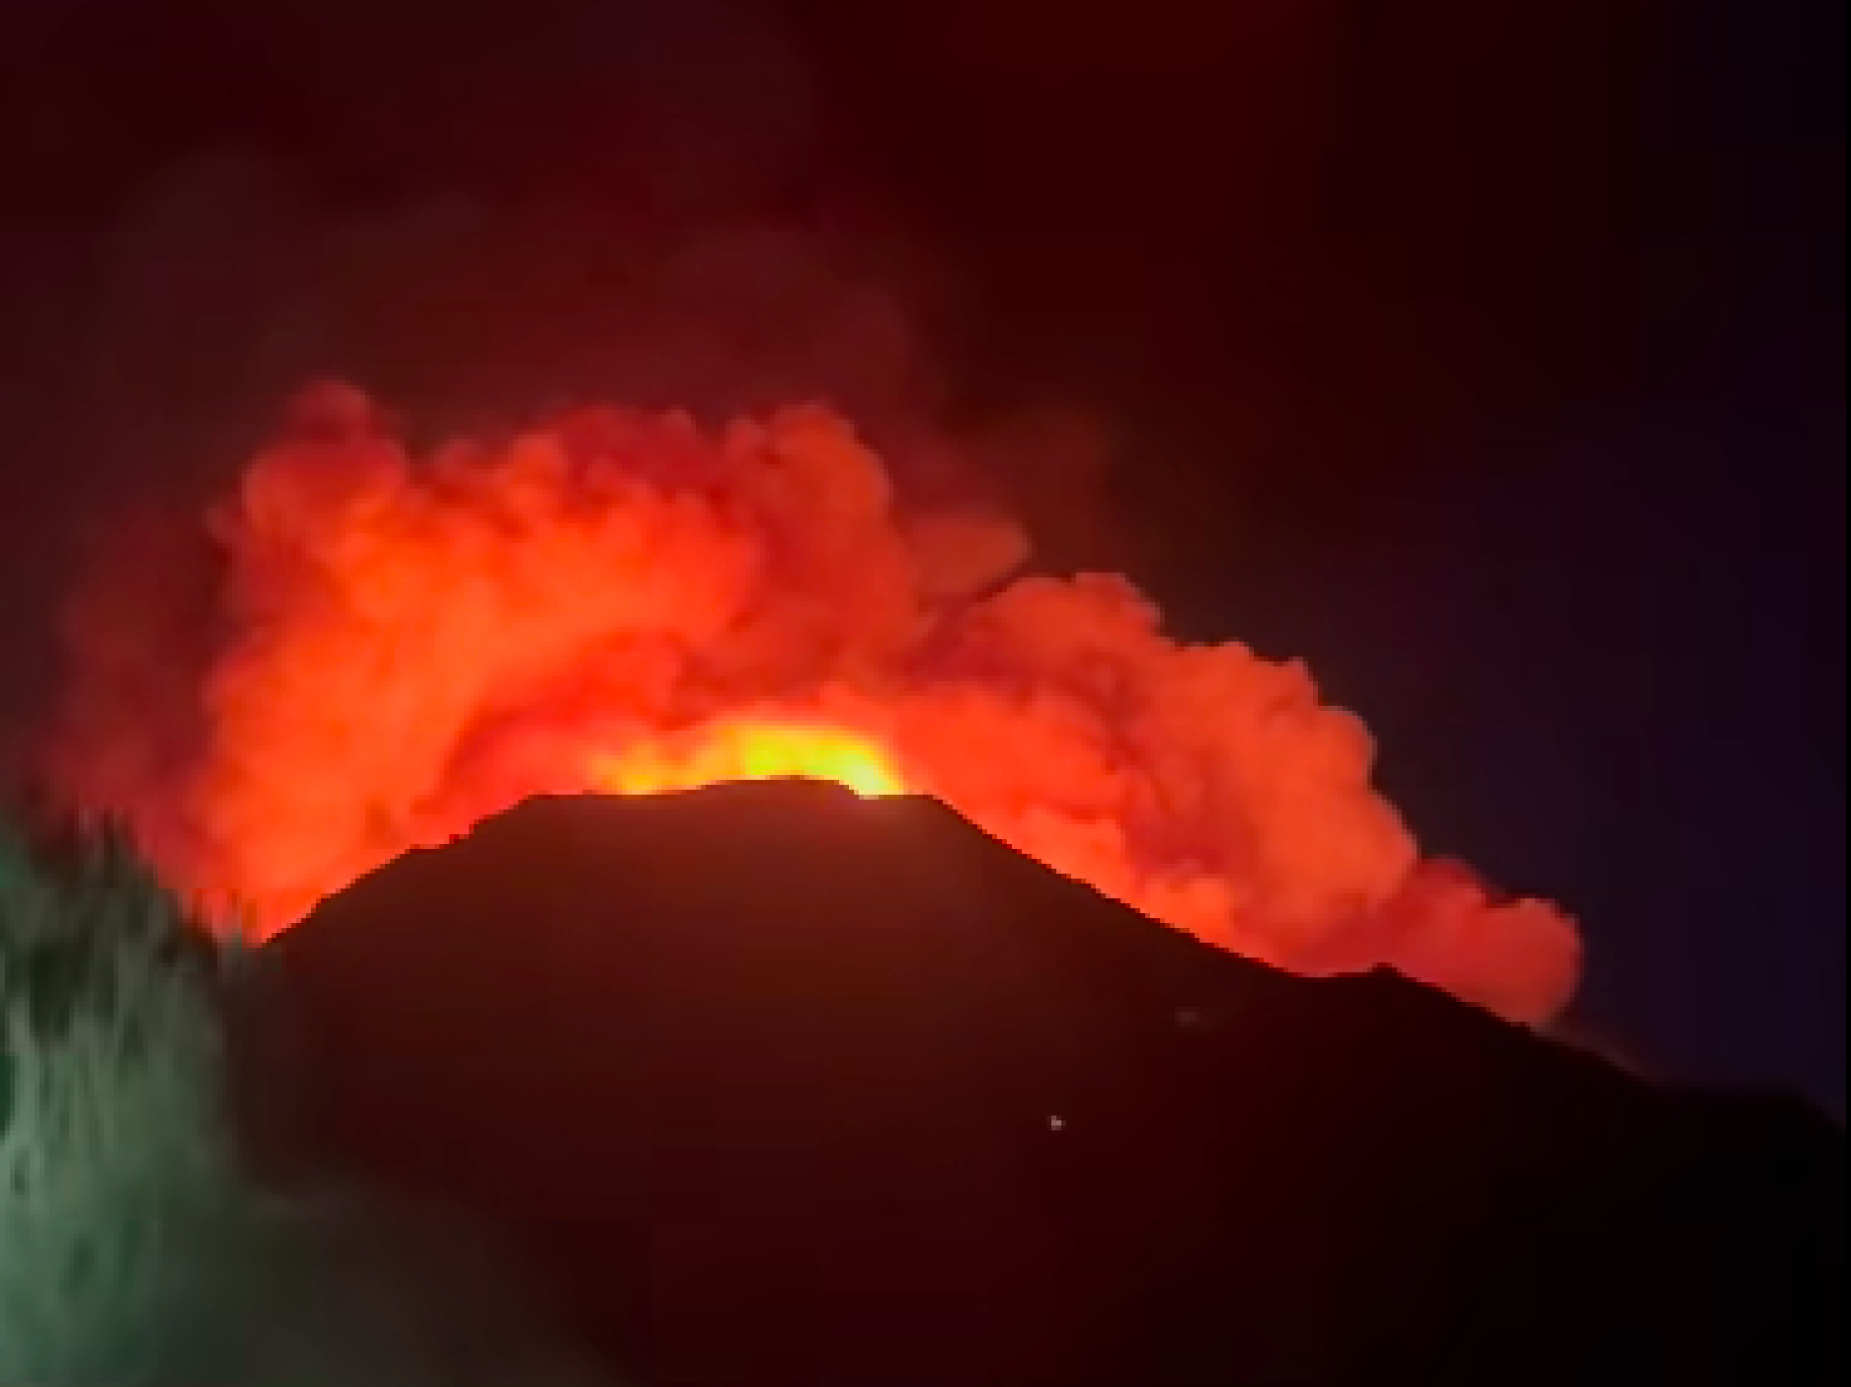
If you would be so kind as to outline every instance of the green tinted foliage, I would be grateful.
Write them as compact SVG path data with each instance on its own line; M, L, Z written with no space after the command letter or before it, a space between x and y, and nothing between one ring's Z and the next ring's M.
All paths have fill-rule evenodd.
M0 829L0 1383L132 1385L148 1368L152 1336L184 1315L198 1291L195 1267L226 1225L227 1200L239 1187L223 1096L223 1054L216 999L222 957L213 942L191 925L120 840L109 835L30 844Z

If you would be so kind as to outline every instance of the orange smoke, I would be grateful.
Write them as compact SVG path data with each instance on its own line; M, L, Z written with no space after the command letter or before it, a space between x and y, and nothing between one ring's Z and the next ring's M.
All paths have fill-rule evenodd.
M584 410L495 447L460 442L414 458L354 391L324 386L303 397L288 428L209 519L222 568L210 615L224 633L192 695L200 723L182 755L126 681L125 663L160 657L127 595L85 602L74 625L76 676L52 762L55 782L80 807L123 815L173 882L221 912L238 906L266 933L286 927L321 898L411 846L440 841L535 792L648 793L720 780L797 774L839 780L863 794L930 793L1028 854L1203 940L1313 974L1386 963L1516 1020L1546 1021L1573 991L1580 953L1572 923L1544 902L1494 900L1469 872L1420 860L1409 830L1371 785L1372 742L1358 719L1321 705L1302 665L1265 661L1240 644L1184 647L1165 637L1152 605L1118 576L1023 577L1024 535L995 515L909 510L850 425L822 408L801 408L707 432L685 417Z

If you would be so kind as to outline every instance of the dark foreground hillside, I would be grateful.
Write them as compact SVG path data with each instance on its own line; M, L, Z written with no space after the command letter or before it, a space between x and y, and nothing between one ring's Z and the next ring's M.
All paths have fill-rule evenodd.
M1310 982L1208 949L1049 873L924 800L862 802L828 787L788 783L725 787L656 800L536 800L441 850L412 854L355 885L272 946L286 1031L261 1037L269 1062L291 1064L299 1104L259 1110L284 1156L325 1156L424 1207L461 1211L513 1248L584 1339L643 1384L713 1387L1378 1383L1791 1382L1837 1380L1845 1359L1843 1134L1795 1104L1660 1090L1387 974Z

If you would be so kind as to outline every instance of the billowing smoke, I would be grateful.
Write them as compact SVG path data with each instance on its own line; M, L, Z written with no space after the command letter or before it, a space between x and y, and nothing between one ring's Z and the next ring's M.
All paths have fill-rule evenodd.
M798 772L937 795L1024 851L1203 938L1313 973L1387 961L1514 1018L1551 1016L1572 989L1579 954L1572 927L1547 905L1496 900L1462 868L1422 862L1411 834L1370 786L1370 739L1353 717L1321 706L1308 673L1237 647L1181 647L1140 592L1119 577L1030 577L1028 528L1062 573L1073 556L1129 567L1098 543L1100 431L1079 411L997 417L1032 387L947 379L941 325L970 326L968 292L889 215L856 161L856 139L789 37L754 6L635 0L452 16L476 61L431 62L427 24L381 11L361 35L327 6L282 4L256 29L214 35L252 60L225 64L235 102L275 123L268 136L191 147L135 184L94 250L98 282L63 315L88 346L71 354L69 490L86 516L158 502L145 517L111 527L63 617L70 668L47 758L58 792L84 810L123 813L169 880L224 913L238 902L271 931L406 845L441 838L535 790L647 791L731 776ZM218 471L266 428L261 413L294 384L333 368L367 382L409 425L343 388L313 390L233 488ZM174 502L219 493L205 522Z
M369 400L349 387L323 384L302 395L283 429L175 554L116 557L71 607L72 680L49 761L60 794L85 810L121 814L169 880L220 915L242 909L266 932L288 927L320 898L413 845L437 842L534 792L636 792L745 775L815 774L868 791L934 794L1025 853L1206 941L1311 974L1386 963L1511 1018L1541 1023L1572 993L1580 953L1572 924L1547 903L1497 900L1463 868L1422 861L1410 830L1371 784L1372 741L1356 717L1322 705L1309 672L1233 644L1189 646L1168 639L1153 605L1119 575L1036 576L1023 530L992 511L924 502L903 491L844 416L806 404L706 426L685 415L582 407L518 432L413 449Z

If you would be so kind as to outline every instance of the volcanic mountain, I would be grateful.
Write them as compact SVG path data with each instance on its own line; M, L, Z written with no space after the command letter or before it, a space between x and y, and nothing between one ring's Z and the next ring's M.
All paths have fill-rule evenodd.
M638 1381L663 1387L960 1387L968 1385L1678 1382L1838 1380L1845 1356L1843 1134L1794 1103L1664 1089L1386 971L1311 980L1197 943L1028 860L928 799L862 800L829 785L766 781L658 797L532 799L445 847L411 852L358 881L266 946L276 990L261 1053L290 1067L292 1103L258 1108L274 1155L328 1162L414 1204L470 1217L518 1254L588 1344Z

